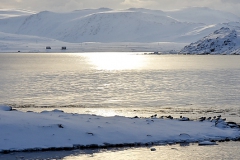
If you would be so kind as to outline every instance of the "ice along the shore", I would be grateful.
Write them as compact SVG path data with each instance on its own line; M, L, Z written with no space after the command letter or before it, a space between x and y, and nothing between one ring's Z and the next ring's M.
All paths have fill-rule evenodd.
M23 112L15 110L8 106L0 105L0 152L27 151L61 149L69 149L95 147L122 146L131 145L138 145L164 143L191 142L201 142L223 140L227 139L232 140L239 139L240 132L237 124L225 122L221 117L216 117L215 119L203 120L202 119L193 121L185 117L182 117L175 119L170 116L168 117L161 117L153 116L148 118L115 116L113 117L104 117L95 115L77 114L64 113L62 110L44 111L40 113L30 112Z

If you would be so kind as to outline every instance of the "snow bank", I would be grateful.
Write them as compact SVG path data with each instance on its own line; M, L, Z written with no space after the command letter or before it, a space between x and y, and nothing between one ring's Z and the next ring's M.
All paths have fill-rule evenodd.
M116 116L112 117L104 117L95 115L73 114L65 113L59 110L50 111L45 111L41 113L13 111L6 111L0 108L0 152L40 150L47 150L55 148L69 148L90 147L119 146L147 144L158 143L194 142L215 140L232 139L239 137L239 128L232 128L225 122L221 120L222 125L216 125L216 121L180 121L179 119L165 118L157 118L155 115L150 118L132 118Z

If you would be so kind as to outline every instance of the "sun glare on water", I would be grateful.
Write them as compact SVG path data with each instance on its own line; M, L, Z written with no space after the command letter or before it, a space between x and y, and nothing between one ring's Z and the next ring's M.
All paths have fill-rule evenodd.
M90 54L86 55L87 60L88 58L89 63L93 65L96 69L101 70L123 70L140 69L144 64L144 57L142 56L132 56L136 54L116 53L97 53L95 54Z

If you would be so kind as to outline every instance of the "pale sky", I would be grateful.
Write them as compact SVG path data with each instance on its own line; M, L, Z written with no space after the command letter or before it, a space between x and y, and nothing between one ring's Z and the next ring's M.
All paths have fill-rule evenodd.
M195 7L208 7L214 9L228 11L240 16L240 0L0 0L0 8L5 9L25 9L35 11L45 11L45 10L57 12L70 11L84 9L95 8L99 8L104 7L114 9L140 8L145 8L161 10L170 10L188 7L194 6Z

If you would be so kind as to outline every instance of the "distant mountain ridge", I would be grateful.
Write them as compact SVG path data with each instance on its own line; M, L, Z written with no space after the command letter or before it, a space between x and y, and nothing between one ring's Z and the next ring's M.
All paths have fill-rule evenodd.
M172 11L168 11L154 10L142 8L132 8L124 10L113 10L108 8L90 9L77 10L70 12L62 13L58 13L47 11L43 11L38 13L22 10L0 10L0 33L1 31L0 41L4 44L5 48L11 48L15 42L17 46L21 46L21 40L25 44L31 40L29 39L35 39L36 45L46 39L45 43L50 45L54 43L63 44L78 44L87 42L96 43L135 43L139 44L144 43L157 43L172 43L176 46L181 46L198 40L223 27L235 28L239 26L240 18L237 16L231 13L205 8L195 7ZM166 51L166 49L159 46L157 49L151 49L154 51ZM14 40L14 43L10 43L10 39Z
M217 29L219 24L231 21L240 21L240 18L230 13L203 8L191 8L174 11L169 11L153 10L141 8L132 8L125 10L114 10L106 8L102 8L98 9L87 9L64 13L57 13L46 11L40 12L36 14L0 19L0 31L2 32L21 35L26 35L44 37L72 43L91 42L147 42L187 42L189 43L201 37L201 34L206 32L209 33ZM207 27L211 24L215 24L211 27ZM227 14L228 19L225 18L225 14ZM197 33L192 32L198 29ZM211 19L215 19L214 23ZM206 14L206 9L208 14Z

